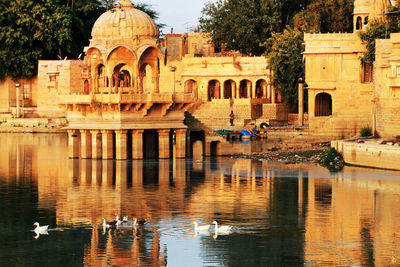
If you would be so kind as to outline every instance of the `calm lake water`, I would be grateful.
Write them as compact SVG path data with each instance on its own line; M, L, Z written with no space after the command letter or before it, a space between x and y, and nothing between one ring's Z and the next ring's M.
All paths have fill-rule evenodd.
M400 266L400 172L347 167L341 172L332 174L322 167L310 164L287 165L275 162L225 158L208 159L203 162L189 160L130 161L74 160L67 158L67 138L63 135L37 134L0 134L0 266L267 266ZM116 215L148 219L148 225L107 231L102 228L102 217L112 221ZM209 233L194 234L192 221L210 225L215 219L219 224L234 226L230 235L215 235L212 227ZM50 228L47 234L35 235L32 224L36 221Z

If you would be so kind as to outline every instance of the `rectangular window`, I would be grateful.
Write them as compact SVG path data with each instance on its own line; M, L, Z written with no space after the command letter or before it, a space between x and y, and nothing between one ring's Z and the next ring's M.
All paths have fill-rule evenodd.
M28 84L24 84L23 89L23 98L26 99L30 99L30 85Z
M362 65L361 72L361 82L364 83L369 83L373 82L373 65L371 63L367 62L363 62Z
M396 66L396 77L400 77L400 66Z

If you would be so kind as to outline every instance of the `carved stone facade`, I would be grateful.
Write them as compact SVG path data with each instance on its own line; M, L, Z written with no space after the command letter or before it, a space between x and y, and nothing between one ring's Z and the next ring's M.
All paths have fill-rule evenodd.
M215 53L210 36L204 33L168 34L159 41L159 31L153 20L145 13L137 9L128 0L122 0L114 8L102 14L94 24L89 46L84 48L84 60L67 60L39 61L38 76L32 81L18 81L23 88L29 84L30 91L23 89L24 106L21 101L22 91L10 79L0 84L0 111L3 117L44 117L48 118L67 117L70 149L69 157L117 159L156 157L170 157L173 142L178 150L174 154L180 157L186 156L186 144L183 140L189 139L185 133L187 126L183 123L185 110L191 110L192 114L200 119L204 117L228 125L230 111L234 109L236 125L242 125L248 121L263 117L263 105L275 105L280 96L269 84L271 75L265 57L244 57L236 53ZM221 112L214 112L219 107L224 107ZM205 154L211 149L204 147ZM28 107L32 112L27 113Z
M354 33L305 34L305 52L306 82L308 86L309 118L309 126L311 131L341 137L358 135L361 128L368 127L382 136L392 137L396 132L384 130L394 124L399 124L400 119L393 115L391 120L387 120L387 114L399 107L395 94L387 94L390 90L383 88L396 79L385 73L392 73L393 67L389 64L395 65L396 57L400 56L398 50L394 49L396 41L377 40L376 64L361 63L360 57L366 50L358 35L358 31L365 30L368 26L368 22L372 19L383 19L383 15L390 2L385 0L356 0L354 14ZM386 59L388 51L383 48L384 43L389 48L392 41L390 53L392 61ZM390 96L384 100L378 101L381 95ZM385 104L376 104L390 101ZM392 107L390 112L388 106Z

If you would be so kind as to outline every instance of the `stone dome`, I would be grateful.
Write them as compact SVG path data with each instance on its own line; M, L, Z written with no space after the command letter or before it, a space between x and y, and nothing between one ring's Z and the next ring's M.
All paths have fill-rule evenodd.
M112 9L102 14L95 22L91 34L93 39L111 39L115 40L126 39L136 39L139 37L159 38L159 30L152 18L144 12L135 8L129 0L121 0L119 5L117 5Z

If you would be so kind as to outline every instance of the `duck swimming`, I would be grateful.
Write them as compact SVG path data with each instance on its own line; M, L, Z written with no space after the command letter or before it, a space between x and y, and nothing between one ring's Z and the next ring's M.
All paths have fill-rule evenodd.
M197 232L209 231L210 225L205 225L199 226L197 222L194 221L192 224L194 225L194 231Z
M38 222L36 222L32 225L34 225L37 227L33 230L38 233L44 232L47 232L48 228L49 225L40 226Z
M215 221L213 221L213 224L215 224L215 233L229 233L231 231L232 227L233 226L222 226L218 227L218 223Z

